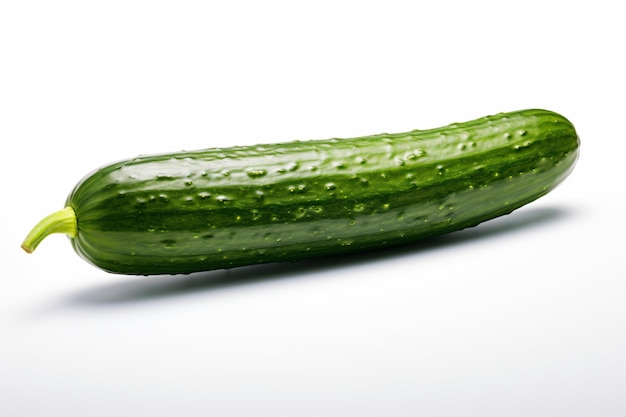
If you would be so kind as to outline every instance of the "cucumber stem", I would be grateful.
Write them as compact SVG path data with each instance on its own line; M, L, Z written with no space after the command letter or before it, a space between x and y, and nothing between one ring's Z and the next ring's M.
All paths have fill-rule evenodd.
M32 253L45 237L54 233L63 233L73 238L77 236L77 222L76 215L73 209L69 206L65 208L49 215L36 224L34 227L26 237L21 245L22 249L28 253Z

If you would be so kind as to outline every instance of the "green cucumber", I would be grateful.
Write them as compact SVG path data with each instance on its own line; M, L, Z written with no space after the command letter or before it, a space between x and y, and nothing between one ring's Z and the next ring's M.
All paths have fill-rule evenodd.
M346 253L413 242L419 239L466 228L511 212L549 192L571 172L579 154L579 139L572 124L559 113L534 109L500 114L434 129L342 139L316 140L143 156L102 167L82 180L69 195L64 209L43 219L26 238L22 246L29 253L50 233L67 233L78 255L108 272L128 274L177 274Z

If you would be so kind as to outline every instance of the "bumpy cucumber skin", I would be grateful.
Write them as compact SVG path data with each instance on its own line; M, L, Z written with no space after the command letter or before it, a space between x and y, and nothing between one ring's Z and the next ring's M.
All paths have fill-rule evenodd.
M71 240L77 253L93 264L107 271L126 274L175 274L226 268L259 263L293 260L323 255L332 255L406 243L476 225L486 220L509 213L549 192L570 173L578 157L579 140L573 125L561 115L545 110L526 110L501 114L429 130L346 139L335 139L216 149L137 157L101 168L80 182L66 200L76 213L79 233Z

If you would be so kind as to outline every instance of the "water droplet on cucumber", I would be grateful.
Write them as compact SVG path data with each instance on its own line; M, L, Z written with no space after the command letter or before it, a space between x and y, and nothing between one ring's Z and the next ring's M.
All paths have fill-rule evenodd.
M299 168L299 164L296 162L289 162L285 167L286 170L289 171L294 171L298 169Z
M247 171L247 175L252 178L259 178L265 176L267 173L267 171L263 169L254 169L256 170L251 170Z

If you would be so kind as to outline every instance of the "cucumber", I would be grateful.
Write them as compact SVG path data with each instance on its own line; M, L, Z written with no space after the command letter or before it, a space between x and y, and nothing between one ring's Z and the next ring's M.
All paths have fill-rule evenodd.
M572 124L562 116L547 110L533 109L495 115L434 129L342 139L296 141L288 143L212 149L137 157L102 167L83 179L68 196L65 208L41 220L21 245L29 253L50 233L69 234L74 250L84 259L108 272L141 275L186 273L339 254L410 243L416 240L466 228L508 213L548 193L572 171L579 153L579 138Z

